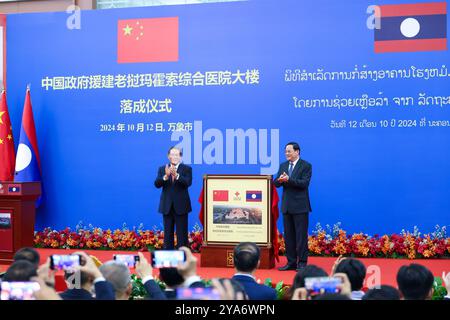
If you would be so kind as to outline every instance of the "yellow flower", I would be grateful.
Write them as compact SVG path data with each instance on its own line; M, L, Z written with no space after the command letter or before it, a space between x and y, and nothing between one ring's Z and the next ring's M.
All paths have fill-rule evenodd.
M434 256L434 254L433 250L424 250L423 255L424 257L428 258Z
M406 248L406 252L409 259L414 259L416 258L415 241L414 237L410 234L408 233L405 238L405 242L404 242L407 247Z
M358 252L364 256L367 256L369 252L369 248L367 244L367 243L359 245L358 246Z
M318 242L315 238L311 237L310 236L308 243L309 251L310 251L314 253L319 254L321 253L321 250L318 244Z
M332 250L337 254L342 255L340 254L345 254L347 251L345 245L343 243L337 242L335 246L334 246Z
M389 237L390 236L385 235L381 238L383 239L383 245L381 249L384 254L387 255L389 254L392 248L391 243Z

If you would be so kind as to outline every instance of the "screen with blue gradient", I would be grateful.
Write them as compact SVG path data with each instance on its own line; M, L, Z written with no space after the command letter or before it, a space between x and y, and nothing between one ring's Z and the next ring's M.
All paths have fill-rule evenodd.
M80 221L104 228L128 226L162 227L162 218L158 211L160 191L154 185L158 167L167 163L167 150L178 143L184 149L183 161L193 167L193 184L189 190L194 209L188 221L191 228L198 222L199 198L203 174L275 174L284 158L284 145L295 140L301 145L301 157L312 164L310 230L318 221L324 225L340 222L347 231L374 234L392 233L415 226L428 231L438 224L449 225L450 205L450 74L447 69L450 56L448 50L374 53L376 23L370 1L305 0L301 1L258 1L103 10L51 13L13 14L7 16L7 81L8 103L17 145L26 86L30 84L45 195L37 214L37 229L73 227ZM119 20L135 20L178 16L178 61L118 63L118 38L123 35L118 26ZM379 5L410 3L415 1L385 0Z

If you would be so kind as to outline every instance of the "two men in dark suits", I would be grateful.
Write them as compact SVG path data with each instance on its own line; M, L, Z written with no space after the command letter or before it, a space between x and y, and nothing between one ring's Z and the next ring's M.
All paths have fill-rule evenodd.
M284 231L287 260L287 264L279 269L280 271L293 270L299 270L307 265L308 251L308 234L309 214L311 207L308 188L310 183L312 172L312 167L310 163L300 158L300 146L295 142L290 142L285 147L285 154L287 161L281 164L274 182L276 187L283 187L283 191L281 209L283 216Z
M162 188L159 207L159 212L163 214L164 234L164 248L168 250L174 249L174 230L176 227L177 241L177 248L184 247L188 247L188 213L191 212L191 203L188 190L192 183L192 168L181 163L182 155L182 150L175 147L171 147L168 152L169 164L160 167L154 184L158 188Z

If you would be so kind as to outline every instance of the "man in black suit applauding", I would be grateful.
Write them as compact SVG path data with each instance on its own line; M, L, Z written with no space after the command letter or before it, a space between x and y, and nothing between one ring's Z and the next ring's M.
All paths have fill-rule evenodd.
M171 147L168 152L169 163L159 168L157 177L155 181L155 186L162 189L159 207L159 212L163 214L164 234L164 248L169 250L174 248L174 230L176 227L177 241L177 248L184 247L188 247L188 213L191 212L191 203L188 190L192 183L192 168L181 163L182 154L182 150L175 147Z
M300 148L297 142L289 142L285 148L285 153L287 161L281 164L276 178L274 182L276 187L283 187L281 211L283 214L284 232L287 258L287 264L279 269L280 271L293 270L299 270L307 265L308 251L308 234L309 212L311 212L311 208L308 189L312 174L312 167L310 163L300 158Z

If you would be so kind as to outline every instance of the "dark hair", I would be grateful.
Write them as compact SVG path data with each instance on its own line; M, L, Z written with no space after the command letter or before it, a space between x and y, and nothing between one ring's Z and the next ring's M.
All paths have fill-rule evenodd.
M25 260L20 260L13 263L8 269L4 275L2 280L5 281L15 282L20 281L26 282L31 280L31 278L37 276L37 269L35 265L29 261Z
M291 289L292 293L295 289L305 287L305 278L316 277L327 277L328 275L326 271L319 267L314 265L307 265L307 266L303 268L299 271L297 273L295 276Z
M64 278L67 282L68 281L70 280L69 284L73 286L77 284L77 280L79 277L79 283L82 287L88 283L93 281L94 280L90 275L83 271L79 270L75 272L65 271L64 272ZM74 287L70 288L73 289ZM73 277L72 279L70 278Z
M222 285L223 287L225 281L229 280L234 290L234 299L236 299L238 293L242 293L244 300L249 300L247 293L246 293L244 288L240 282L236 280L232 279L223 278L219 278L218 280Z
M382 285L378 288L373 288L367 291L365 295L362 298L362 300L400 300L400 295L399 291L395 288L391 286L386 285Z
M299 151L300 153L300 147L298 143L296 142L290 142L286 144L285 147L285 148L290 145L292 145L292 146L294 150L295 151Z
M260 250L258 246L254 243L250 242L244 242L237 245L234 249L234 263L235 267L238 271L247 272L251 272L257 268L260 257Z
M411 264L408 266L402 266L399 270L397 274L397 283L400 291L405 299L410 300L423 300L427 298L433 286L434 277L430 270L423 266L418 264Z
M13 259L16 261L25 260L31 262L37 268L39 265L40 260L40 256L38 252L34 248L28 247L24 247L26 248L22 248L16 252Z
M180 274L176 268L161 268L160 271L160 280L170 287L176 287L181 285L184 281L184 279Z
M364 280L366 276L366 268L363 263L356 259L350 258L346 258L339 263L335 270L335 273L344 273L348 276L351 286L351 291L357 291L362 289Z
M174 149L179 151L181 158L183 154L183 153L182 149L178 147L174 146L171 146L168 151L168 154L170 154L171 150L172 150Z

